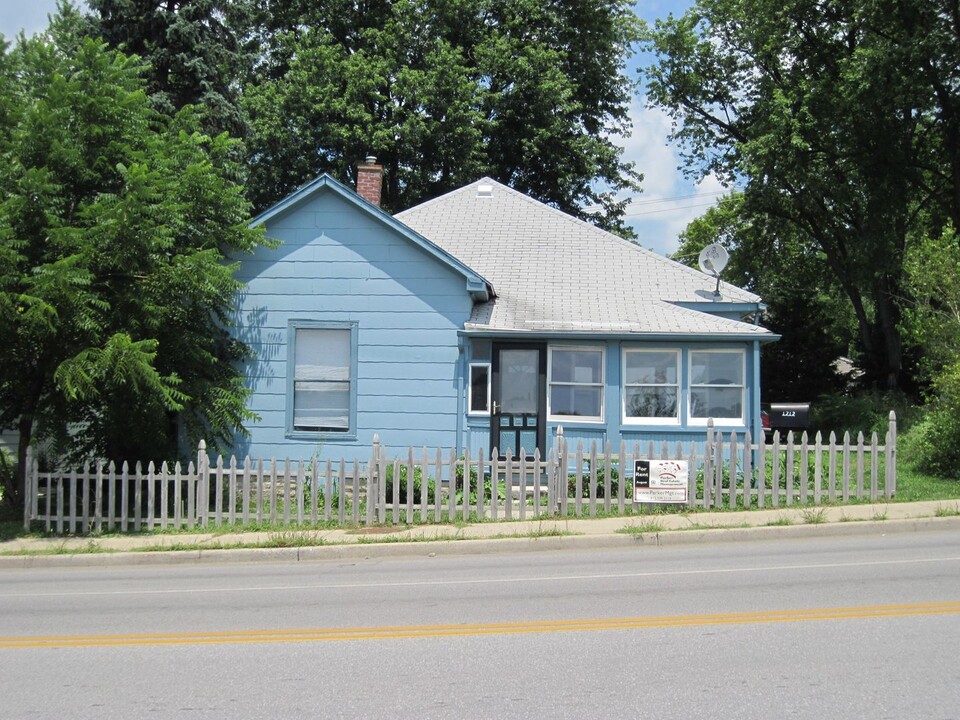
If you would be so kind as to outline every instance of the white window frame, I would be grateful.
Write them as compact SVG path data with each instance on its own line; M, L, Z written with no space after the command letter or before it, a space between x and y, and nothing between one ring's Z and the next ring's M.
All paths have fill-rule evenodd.
M547 376L546 380L547 408L547 420L568 423L604 424L605 420L606 376L606 347L602 345L549 345L547 351ZM562 382L554 383L552 379L553 363L553 351L577 351L600 352L600 378L599 383L578 383ZM600 395L600 416L562 415L554 413L552 407L552 389L554 385L599 387Z
M693 397L695 388L707 387L734 388L738 385L722 385L698 383L694 383L692 378L693 368L693 356L698 353L723 354L735 354L740 356L741 362L741 382L739 386L741 394L741 417L714 417L715 424L728 426L730 425L745 426L747 377L746 372L746 350L733 348L716 348L714 349L689 349L687 355L688 370L687 375L687 423L691 426L706 426L709 418L705 417L701 418L693 417Z
M673 347L623 347L621 355L621 401L622 425L662 425L679 426L681 421L680 415L683 399L683 381L681 361L681 349ZM675 416L668 418L628 416L626 412L627 389L632 386L655 387L675 387L677 395ZM626 379L627 355L631 353L645 353L671 353L675 356L676 383L670 383L658 384L654 383L634 384L627 384Z
M482 362L470 362L468 367L467 390L467 410L469 415L478 417L490 415L492 387L492 363L487 361ZM486 394L486 410L482 411L473 410L473 369L476 368L486 368L487 373Z

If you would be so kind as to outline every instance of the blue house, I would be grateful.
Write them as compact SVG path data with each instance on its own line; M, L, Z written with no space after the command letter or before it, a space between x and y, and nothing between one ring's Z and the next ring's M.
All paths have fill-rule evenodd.
M255 352L245 371L252 392L251 409L261 417L235 447L240 454L298 458L367 456L375 433L389 449L428 447L471 451L548 449L561 425L568 440L684 442L704 436L708 417L721 429L760 433L760 345L777 337L758 324L762 305L758 296L721 281L717 297L713 278L608 233L486 178L391 217L377 206L382 168L371 162L359 166L359 187L369 200L324 174L255 219L278 244L242 260L238 277L247 285L239 300L236 334Z

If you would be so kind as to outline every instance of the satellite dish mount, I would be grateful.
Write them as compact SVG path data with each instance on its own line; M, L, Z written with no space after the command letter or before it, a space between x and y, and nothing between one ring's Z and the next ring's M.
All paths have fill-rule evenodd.
M718 243L713 243L703 248L698 257L698 264L701 271L716 278L716 286L714 292L714 299L718 301L721 297L719 289L720 281L720 274L728 264L729 259L729 255L726 249Z

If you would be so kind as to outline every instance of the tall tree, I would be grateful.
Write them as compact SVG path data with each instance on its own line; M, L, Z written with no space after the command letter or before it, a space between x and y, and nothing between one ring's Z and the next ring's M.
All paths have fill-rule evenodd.
M815 0L701 0L685 15L658 23L644 36L657 61L646 71L650 102L666 109L677 123L674 137L683 143L689 170L695 173L711 172L744 185L742 212L751 218L772 217L788 223L795 232L815 242L854 313L867 370L880 385L895 386L902 382L903 352L899 325L902 313L903 259L907 245L933 215L919 210L936 205L949 214L953 206L951 171L943 159L953 154L947 143L952 121L947 117L955 97L940 98L934 87L939 81L954 97L960 49L949 1L846 0L825 5ZM943 28L936 43L926 42L918 19L933 16Z
M834 364L838 357L848 354L857 328L845 307L823 257L814 242L777 218L747 217L742 209L743 196L735 193L721 199L718 204L688 226L681 236L679 249L673 258L696 268L699 251L711 243L719 243L730 251L730 262L723 274L724 279L759 294L766 305L762 324L782 336L778 342L765 345L763 351L762 395L769 401L808 400L843 389L846 381L836 373Z
M360 4L338 0L259 0L259 28L252 42L267 50L244 86L244 102L251 118L252 196L261 208L323 171L350 178L356 161L371 152L385 165L384 205L397 211L487 174L547 203L619 232L630 234L622 220L624 201L614 195L637 188L638 175L622 159L616 140L627 131L632 85L624 73L625 59L636 36L635 16L626 0L479 0L378 0ZM600 206L600 212L587 212L586 206Z
M225 131L238 138L246 136L247 121L239 101L239 78L253 59L242 51L238 34L247 32L251 18L249 0L87 0L91 9L92 33L100 36L113 47L138 55L148 62L148 90L157 110L170 116L186 105L197 105L204 128L213 135Z
M170 120L154 110L145 91L144 64L78 32L80 16L66 8L44 35L20 40L12 50L0 54L0 82L9 101L0 115L0 301L0 425L19 429L20 482L27 449L36 435L47 439L54 452L68 444L74 455L112 458L175 457L179 438L224 440L251 417L245 406L247 394L232 363L245 349L227 336L229 314L238 286L226 254L254 249L262 236L247 227L250 209L241 187L230 179L238 174L231 142L224 134L214 139L199 132L199 121L188 107ZM16 501L20 486L4 494Z

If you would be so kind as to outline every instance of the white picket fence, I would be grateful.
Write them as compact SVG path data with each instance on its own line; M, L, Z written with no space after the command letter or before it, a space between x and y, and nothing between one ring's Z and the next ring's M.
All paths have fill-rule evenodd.
M29 459L24 526L57 533L128 532L219 526L346 525L408 524L462 520L519 520L544 516L588 516L653 512L659 506L634 500L634 468L637 460L684 460L689 468L686 506L690 508L774 508L799 504L844 503L893 497L896 490L896 416L891 412L885 442L846 435L842 439L773 434L772 442L755 444L749 434L719 433L708 423L705 442L656 446L652 443L570 447L561 430L547 456L500 457L497 452L476 454L408 449L401 455L393 455L375 438L368 460L255 460L218 457L212 462L201 441L196 462L157 465L99 463L67 471L42 471L37 460Z

